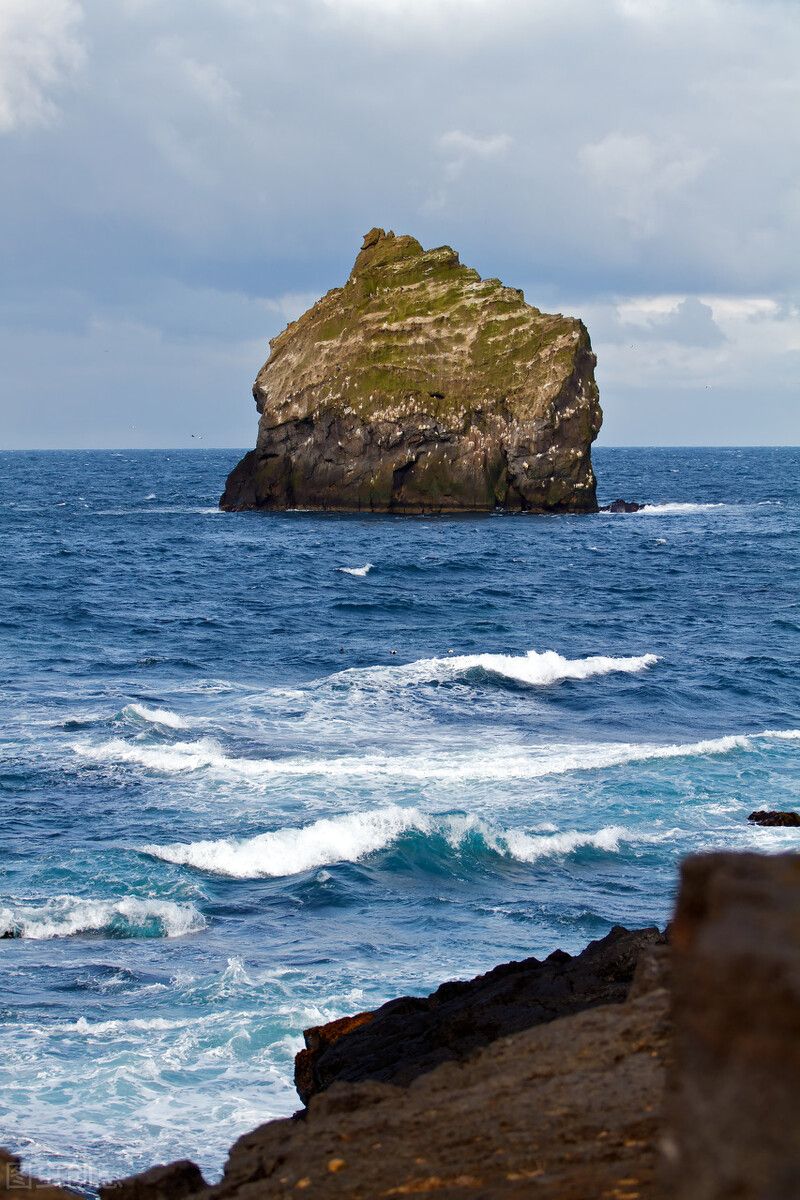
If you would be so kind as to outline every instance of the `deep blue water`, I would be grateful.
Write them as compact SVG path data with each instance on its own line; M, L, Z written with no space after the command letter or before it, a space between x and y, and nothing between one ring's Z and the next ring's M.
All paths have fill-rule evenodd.
M800 450L597 450L601 498L634 497L654 506L633 516L408 518L217 513L216 501L236 452L0 454L0 924L24 935L2 943L0 1136L41 1173L93 1181L187 1155L215 1175L234 1136L271 1116L293 1111L292 1060L303 1027L520 956L580 947L619 921L632 925L666 921L681 855L703 847L794 846L793 831L753 830L744 819L753 808L796 806L800 717Z

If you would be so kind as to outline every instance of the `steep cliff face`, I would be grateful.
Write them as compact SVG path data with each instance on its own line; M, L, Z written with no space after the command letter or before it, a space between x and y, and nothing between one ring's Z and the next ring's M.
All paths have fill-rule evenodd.
M580 320L543 313L525 303L522 293L465 267L449 246L425 251L416 239L374 229L367 235L345 287L332 290L270 343L270 357L255 379L254 396L261 416L257 444L230 474L220 503L224 509L287 508L421 512L506 509L539 512L594 512L597 508L590 449L602 421L589 334Z

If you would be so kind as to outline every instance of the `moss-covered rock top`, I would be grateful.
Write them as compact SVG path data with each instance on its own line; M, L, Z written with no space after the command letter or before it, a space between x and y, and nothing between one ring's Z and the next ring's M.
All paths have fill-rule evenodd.
M270 343L271 353L255 382L254 394L261 417L257 446L231 474L221 504L227 508L303 508L413 512L509 509L545 512L595 511L597 499L589 449L601 423L592 349L586 329L578 319L544 313L526 303L522 292L465 266L449 245L426 251L416 239L375 228L368 233L345 285L330 291Z
M544 314L526 303L522 291L481 276L461 263L457 253L447 246L426 251L415 238L374 229L367 234L346 285L331 291L271 343L271 356L256 380L255 396L261 411L276 406L276 418L287 404L295 417L305 405L340 404L365 417L423 410L438 418L462 417L477 408L503 401L512 413L529 416L546 405L557 391L585 330L579 320Z

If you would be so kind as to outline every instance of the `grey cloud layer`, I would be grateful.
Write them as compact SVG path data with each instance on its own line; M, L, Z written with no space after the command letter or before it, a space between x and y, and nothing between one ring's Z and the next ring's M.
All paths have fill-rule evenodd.
M181 444L198 428L215 444L245 444L254 434L248 388L272 335L312 296L343 280L362 231L376 223L415 233L427 244L450 242L481 271L524 286L531 302L585 313L597 345L609 441L714 440L708 379L733 389L725 440L755 440L745 412L758 388L764 441L798 441L800 419L786 401L800 351L800 318L795 304L800 248L800 23L794 3L652 0L268 0L5 0L0 13L0 153L4 181L0 218L16 235L3 241L2 351L7 368L0 405L0 445L33 444L57 407L63 444ZM687 418L695 394L707 405L709 429ZM655 380L638 346L646 343L661 367ZM645 303L635 339L626 326L638 301ZM720 319L718 302L727 297L741 306ZM57 396L41 386L44 376L60 379ZM768 318L752 302L771 303Z

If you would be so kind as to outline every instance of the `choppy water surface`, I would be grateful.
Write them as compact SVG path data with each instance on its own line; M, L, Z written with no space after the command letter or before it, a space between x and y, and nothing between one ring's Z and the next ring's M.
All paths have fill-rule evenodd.
M0 925L23 936L2 942L0 1136L40 1172L92 1181L188 1155L215 1176L235 1135L296 1107L290 1070L302 1027L516 957L579 947L617 923L663 923L670 909L678 858L701 847L795 846L792 830L753 830L744 819L753 808L796 806L800 713L798 570L800 563L800 452L795 450L596 451L601 497L647 500L645 512L627 516L410 518L218 513L215 502L236 452L5 454L0 479Z

